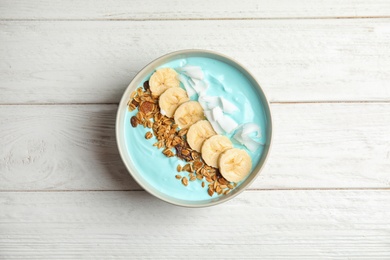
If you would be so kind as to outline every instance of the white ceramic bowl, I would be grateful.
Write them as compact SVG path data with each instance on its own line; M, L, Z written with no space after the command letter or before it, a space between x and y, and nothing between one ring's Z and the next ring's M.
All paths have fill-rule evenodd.
M236 61L226 56L212 51L202 50L194 50L182 50L167 54L151 62L138 73L131 82L125 91L119 104L116 122L116 135L118 148L122 159L129 172L139 185L148 192L153 195L162 200L170 203L176 205L188 207L202 207L215 205L226 201L236 196L247 188L255 179L259 174L265 163L268 157L271 145L272 137L272 118L269 103L262 89L251 73ZM259 161L250 174L244 181L227 195L210 198L209 200L191 201L174 198L160 191L148 183L132 163L131 156L126 148L125 137L125 125L130 123L124 118L128 112L127 105L128 100L132 91L143 84L143 80L158 67L173 60L188 57L205 57L215 59L226 63L240 71L252 84L256 89L260 100L264 109L267 125L265 131L266 132L264 149Z

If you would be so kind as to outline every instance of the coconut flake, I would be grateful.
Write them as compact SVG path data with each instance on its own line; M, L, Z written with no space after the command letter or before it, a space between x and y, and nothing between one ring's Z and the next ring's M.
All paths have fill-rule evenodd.
M204 110L204 113L206 117L209 121L214 121L212 114L212 111L208 110Z
M253 137L260 138L261 138L261 130L259 126L257 124L253 123L246 123L242 125L242 136L248 136L248 138L251 133L255 133L257 134Z
M226 133L230 133L235 129L236 129L238 125L235 120L228 116L224 115L223 116L223 117L216 120L221 127Z
M180 71L184 74L191 78L196 79L203 80L204 76L204 74L201 68L201 67L198 66L186 65L181 68L177 69Z
M212 116L215 121L223 120L224 117L222 109L218 106L212 109Z
M219 98L215 96L207 96L203 94L205 93L201 93L201 95L199 97L198 102L201 103L202 107L205 109L209 110L214 108L218 106L219 104Z
M213 112L212 110L204 110L204 113L206 117L212 126L215 132L219 134L223 134L224 132L224 131L220 126L214 117ZM222 112L218 111L216 113L217 116L220 116ZM223 113L222 114L223 116Z
M222 108L224 112L230 114L238 110L239 110L235 105L226 99L222 97L220 97L220 101L222 105Z
M216 133L220 134L224 134L224 130L221 127L217 121L213 120L209 120L209 121L213 128Z
M199 80L192 78L190 78L189 83L194 89L198 94L199 95L205 95L206 92L209 86L207 82Z
M240 127L233 136L233 138L237 141L242 144L244 143L244 139L242 137L242 128Z
M253 139L249 138L244 140L244 144L251 152L255 152L261 145L261 143L257 141L256 141Z
M252 152L255 152L262 144L261 142L254 139L255 138L260 138L261 136L261 130L259 126L253 123L246 123L242 125L241 125L236 132L233 137L233 138L246 147ZM253 133L257 133L254 135L253 137Z
M190 97L196 94L195 90L192 88L188 82L188 79L182 75L180 74L179 73L178 78L182 83L184 87L187 92L187 95Z
M199 104L200 104L203 109L204 110L208 110L207 102L205 100L204 102L203 96L199 96L198 99Z

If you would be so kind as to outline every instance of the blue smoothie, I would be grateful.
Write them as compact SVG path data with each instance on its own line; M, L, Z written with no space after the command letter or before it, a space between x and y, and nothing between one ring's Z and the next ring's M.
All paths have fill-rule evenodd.
M125 118L125 143L132 162L144 179L158 190L174 198L191 201L199 201L211 199L207 192L208 187L207 182L204 188L201 187L201 180L196 180L185 186L180 181L175 178L176 174L188 176L185 172L179 173L175 170L178 164L184 166L186 162L176 157L169 158L162 154L163 149L157 149L153 144L158 141L154 136L148 140L144 138L145 133L152 130L141 125L133 128L130 123L130 118L136 114L138 110L127 112ZM209 96L217 96L222 97L235 105L239 109L228 116L235 120L239 125L250 122L258 125L261 129L261 135L260 142L265 143L267 134L266 131L267 122L265 110L260 98L256 89L246 77L237 69L231 65L218 60L204 57L191 57L183 59L177 59L165 64L158 68L168 67L177 69L185 65L200 66L204 73L204 80L209 83L209 87L206 93ZM252 171L258 163L264 150L262 145L254 152L252 152L232 138L232 134L226 136L230 138L233 143L234 147L244 149L250 156L252 160ZM139 84L142 86L143 82L148 80L154 70ZM197 100L196 94L190 99ZM213 198L218 196L215 192ZM236 186L239 186L242 181Z

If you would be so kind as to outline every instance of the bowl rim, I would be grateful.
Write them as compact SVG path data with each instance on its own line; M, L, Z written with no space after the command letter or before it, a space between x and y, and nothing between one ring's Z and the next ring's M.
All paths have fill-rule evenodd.
M168 53L157 58L150 62L139 71L133 78L125 89L118 106L115 125L116 141L120 156L128 172L132 177L145 191L161 200L173 205L190 208L199 208L217 205L230 200L242 193L245 190L253 183L260 174L266 164L270 154L273 141L273 118L269 100L264 92L255 76L244 66L241 63L230 57L215 51L200 49L184 49ZM153 65L159 61L174 57L180 55L190 55L198 54L218 56L232 63L231 65L250 76L256 85L254 86L260 95L266 115L267 121L267 137L268 145L266 145L260 160L252 173L253 177L247 182L240 185L242 187L229 194L209 202L200 204L188 204L179 202L175 202L155 193L144 184L142 178L138 178L132 171L130 165L132 163L125 159L125 154L127 151L124 139L124 131L121 132L121 124L127 111L127 106L129 95L126 95L127 91L131 93L132 85L135 85L134 89L138 88L135 81L139 76L153 69ZM136 173L141 176L140 172Z

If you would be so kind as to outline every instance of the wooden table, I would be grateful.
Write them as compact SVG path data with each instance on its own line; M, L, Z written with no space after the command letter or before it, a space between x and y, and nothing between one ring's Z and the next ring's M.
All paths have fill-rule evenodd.
M236 1L176 0L98 1L0 0L0 259L55 259L208 258L227 259L231 258L362 259L390 259L390 0L346 0ZM268 163L260 176L247 191L231 201L211 208L189 209L169 205L144 192L129 175L118 154L114 132L115 116L119 99L134 75L151 60L171 51L188 48L198 48L218 51L234 58L251 69L270 98L275 127L274 144Z

